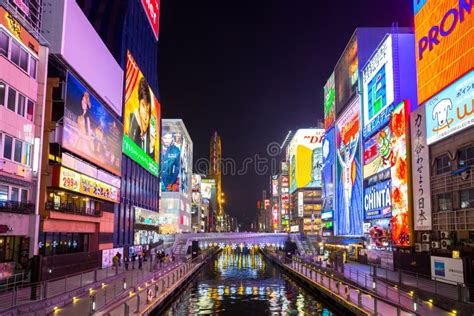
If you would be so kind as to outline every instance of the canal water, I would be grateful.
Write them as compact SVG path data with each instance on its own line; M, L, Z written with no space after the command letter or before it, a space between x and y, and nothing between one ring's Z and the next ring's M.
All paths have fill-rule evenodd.
M168 316L181 315L236 315L240 316L263 315L336 315L335 310L330 307L319 298L300 286L281 271L257 251L243 252L228 249L221 252L203 268L165 312L159 314Z

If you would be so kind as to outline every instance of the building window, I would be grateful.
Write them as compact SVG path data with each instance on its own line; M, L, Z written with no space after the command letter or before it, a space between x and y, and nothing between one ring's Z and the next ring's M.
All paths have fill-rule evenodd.
M11 111L15 111L16 99L16 90L12 89L14 88L9 87L8 92L8 97L7 108L11 110Z
M20 49L20 61L19 66L26 72L28 72L28 64L29 56L27 52L23 49Z
M436 174L440 174L445 173L451 171L451 162L448 155L447 154L436 158Z
M29 75L34 79L36 79L36 75L37 63L36 59L30 56L30 60Z
M1 82L0 83L0 105L3 106L5 105L6 86L5 83Z
M448 211L453 209L452 206L452 193L442 193L437 195L438 201L438 210L441 211Z
M24 116L25 112L25 100L26 100L24 96L20 94L18 94L17 114L21 115L19 116Z
M4 185L0 185L0 201L6 201L8 200L9 188L8 186Z
M21 198L20 202L25 203L27 203L28 199L28 190L24 189L21 189Z
M14 155L14 159L13 159L15 162L22 163L22 159L21 161L22 155L22 142L16 139L15 140L15 146Z
M13 138L7 135L6 134L4 140L3 157L11 160L12 152Z
M0 31L0 54L6 57L8 57L9 38L7 34L2 31Z
M13 201L18 202L19 200L19 195L20 189L16 187L11 187L11 196L10 200Z
M16 42L12 41L11 45L10 58L11 61L16 64L19 65L20 61L20 47Z
M33 121L34 104L34 102L32 100L28 99L27 102L27 113L26 118L31 121Z
M464 190L461 190L460 193L460 205L461 209L470 208L474 208L474 189L468 189Z
M474 165L474 147L469 147L459 150L458 155L459 163L459 167L463 167L470 166Z

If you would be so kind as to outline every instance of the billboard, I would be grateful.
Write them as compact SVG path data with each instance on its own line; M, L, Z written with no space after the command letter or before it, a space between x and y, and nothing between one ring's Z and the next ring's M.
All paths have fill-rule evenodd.
M144 9L156 40L158 40L159 36L159 30L160 8L160 0L141 0Z
M96 198L116 203L120 203L120 190L117 188L85 175L66 168L61 166L53 169L53 185L62 188Z
M272 196L275 197L279 196L279 182L278 178L274 178L271 180L272 188Z
M407 103L403 102L396 106L392 114L390 125L392 136L392 162L390 172L391 172L392 186L391 198L392 204L392 218L391 222L392 234L392 241L395 246L410 246L410 218L409 199L411 198L408 191L409 173L407 146L407 139L408 125Z
M390 226L390 218L378 218L380 219L371 220L364 223L364 231L367 235L368 247L370 249L389 249L391 239Z
M393 63L392 36L388 35L377 49L374 54L362 70L363 107L364 121L364 137L368 136L370 132L376 130L382 125L387 123L390 117L387 113L382 120L374 120L377 116L382 114L386 108L394 102L394 82Z
M412 168L413 198L414 224L414 230L432 230L431 201L430 173L429 166L429 148L426 142L426 116L424 107L419 107L410 115L411 125L411 147L412 159L411 164Z
M375 185L364 188L364 218L367 220L380 218L387 217L391 217L391 180L387 180L382 182L376 183Z
M80 156L117 175L121 175L121 152L123 132L123 127L119 120L114 117L98 99L76 78L69 72L67 74L67 89L65 103L63 129L62 146L72 152Z
M120 260L122 260L124 259L124 255L123 248L115 248L111 249L106 249L102 250L102 268L104 268L111 267L113 264L113 257L117 255L118 254L120 254Z
M124 116L124 122L123 153L129 157L155 176L159 176L159 158L160 160L159 147L160 119L160 105L158 101L130 52L127 50L126 75Z
M418 79L418 100L420 105L437 93L452 83L474 67L474 50L472 46L472 38L474 38L474 31L473 2L466 0L447 0L443 1L433 0L415 1L415 23L416 55Z
M204 199L211 199L212 192L212 188L215 184L214 180L206 179L202 179L201 185L200 187L201 193L201 197Z
M437 280L443 282L456 285L459 284L464 284L463 259L457 259L444 257L432 256L430 257L431 265L431 276L433 280Z
M331 130L327 130L322 141L322 196L324 198L334 195L334 170L335 154L335 150L334 129L329 129Z
M425 103L426 115L426 121L427 143L428 145L432 144L464 129L474 125L474 71L471 71L463 77L429 100Z
M356 98L339 117L335 124L336 162L336 207L337 211L336 216L336 235L357 236L362 235L362 221L363 217L362 196L362 171L360 157L360 137L361 132L360 111L360 99Z
M324 126L327 131L330 128L334 122L335 114L335 85L334 72L333 72L326 83L324 87Z
M303 217L304 215L304 194L301 190L299 193L298 191L298 197L297 195L298 203L297 201L298 209L298 217Z
M358 69L358 48L357 35L354 34L348 44L335 68L335 98L336 116L344 109L344 107L357 92L358 88L358 78L359 74Z
M192 177L192 190L195 191L200 191L201 183L202 179L201 175L197 174L193 174Z
M392 149L391 143L392 137L390 126L386 126L370 138L364 142L363 161L364 161L363 174L364 179L368 178L378 173L387 169L391 167Z
M290 194L299 188L312 188L321 186L322 149L321 144L324 133L324 129L299 129L291 141L289 145L290 170L289 174L290 186Z
M176 124L165 121L163 123L162 148L161 152L162 156L162 166L160 175L161 187L162 192L179 192L187 194L191 184L192 145L184 132L183 127L179 122Z

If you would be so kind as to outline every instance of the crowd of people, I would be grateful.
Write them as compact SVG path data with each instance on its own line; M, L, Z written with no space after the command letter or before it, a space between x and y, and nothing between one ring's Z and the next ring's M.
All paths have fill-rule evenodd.
M134 253L129 256L126 256L123 260L124 265L126 270L128 271L131 263L131 269L135 269L136 264L138 261L138 269L143 269L143 262L147 261L150 254L146 252L140 252L138 253ZM163 264L167 264L175 261L175 257L173 253L170 257L170 255L161 250L156 252L155 259L155 267L162 267ZM114 257L113 257L112 261L116 271L118 274L118 269L122 263L122 254L118 251Z

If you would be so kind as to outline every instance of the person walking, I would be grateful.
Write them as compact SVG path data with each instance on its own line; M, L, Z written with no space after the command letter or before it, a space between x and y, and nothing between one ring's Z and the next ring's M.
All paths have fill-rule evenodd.
M142 269L143 261L143 256L141 253L138 257L139 268L140 270Z
M132 259L132 269L136 269L135 268L136 254L134 253L133 252Z
M118 270L119 260L118 252L113 258L112 261L113 265L115 268L116 274L118 274Z
M124 258L124 262L125 268L128 272L129 266L129 258L128 256Z

